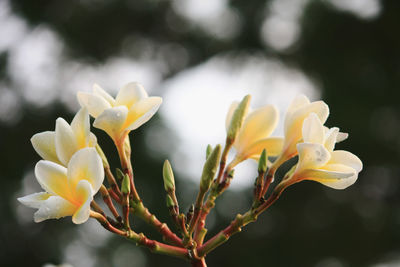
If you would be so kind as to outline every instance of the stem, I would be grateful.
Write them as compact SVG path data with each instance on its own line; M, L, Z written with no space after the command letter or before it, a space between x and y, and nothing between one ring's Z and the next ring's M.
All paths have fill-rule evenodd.
M233 142L229 140L227 137L224 149L222 154L221 157L220 163L219 170L216 180L217 182L215 183L219 184L223 173L226 165L226 162L228 154L229 151L232 146Z
M129 206L129 194L123 194L123 200L122 205L124 220L124 225L127 230L130 230L129 213L130 213Z
M92 200L91 204L90 205L93 210L99 213L103 216L106 217L106 216L104 212L101 208L95 201L96 200Z
M103 198L104 203L107 205L110 211L118 222L121 222L122 220L122 219L115 207L111 199L109 192L105 186L103 185L101 185L100 190L100 192Z
M241 231L242 227L256 220L259 215L267 209L279 198L282 193L290 184L279 184L275 189L272 195L268 199L268 200L254 210L250 210L243 215L238 214L234 221L232 221L230 225L210 239L208 241L198 248L197 253L198 251L198 256L202 257L217 247L225 242L234 234Z
M191 263L192 267L207 267L207 265L203 256L202 258L194 260Z
M265 182L262 189L260 196L260 198L264 196L267 192L270 185L274 179L275 173L277 168L273 164L269 170L268 171L265 180Z
M156 217L156 216L150 213L148 209L144 206L142 202L138 202L131 202L132 204L132 208L134 208L130 210L140 218L153 227L161 234L166 241L170 243L178 246L183 247L183 244L181 239L173 233L165 223L161 223Z
M119 197L117 198L121 198L122 195L119 188L117 183L111 171L109 166L104 166L104 169L106 177L108 182L111 187L112 191Z
M194 229L197 224L198 220L200 216L201 210L202 204L203 206L204 199L206 192L200 188L199 192L197 196L194 211L193 218L191 219L188 232L189 232L189 235L192 235Z
M154 253L162 254L176 257L181 258L187 260L189 260L189 254L187 249L180 247L173 246L149 239L143 234L142 233L138 234L131 230L130 230L127 237L131 240L136 242L137 244L138 245L146 247L151 251Z
M99 213L90 210L90 216L98 221L103 227L109 231L122 236L126 237L131 240L135 241L138 245L146 247L155 253L161 254L178 257L189 261L189 255L187 249L179 247L172 246L156 241L149 239L143 234L138 234L131 230L126 231L120 230L114 227L110 224L106 218Z
M253 205L253 207L257 205L258 205L259 202L262 196L262 192L264 184L264 178L265 172L259 172L256 180L254 192Z
M127 154L124 148L125 142L125 138L129 138L128 136L128 132L126 132L119 140L115 141L114 140L118 152L121 164L122 169L125 174L128 174L130 181L131 190L130 194L133 198L135 201L139 201L140 199L135 187L132 166L130 159L129 160L130 155L127 155Z
M206 203L204 203L200 213L195 234L194 239L198 246L200 246L201 245L207 230L204 231L205 227L205 223L207 216L211 210L215 205L215 203L216 195L212 194L212 192L211 192L207 199Z
M112 225L110 223L104 216L99 213L92 211L90 211L90 217L94 218L95 219L107 230L111 232L125 237L127 235L125 231L120 230L116 228Z

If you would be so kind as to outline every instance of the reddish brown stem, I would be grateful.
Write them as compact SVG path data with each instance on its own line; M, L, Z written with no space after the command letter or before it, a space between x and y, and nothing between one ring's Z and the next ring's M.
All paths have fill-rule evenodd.
M106 217L106 215L99 205L93 200L92 199L91 205L90 203L92 209L97 212L101 214L102 216Z
M145 236L142 234L137 234L132 231L129 231L129 238L135 241L138 245L146 247L151 251L155 253L169 255L169 256L173 256L187 260L189 260L189 254L187 249L180 247L173 246L169 245L153 240L149 239Z
M111 188L108 190L109 194L112 198L113 199L119 204L122 204L122 201L121 200Z
M122 219L115 207L111 199L109 192L104 185L101 185L100 190L100 192L103 198L104 203L107 205L110 211L118 222L121 222L122 220Z
M91 211L90 216L100 222L103 227L109 231L114 233L128 238L134 241L139 245L146 247L155 253L163 254L178 257L189 261L189 254L187 249L179 247L169 245L156 241L149 239L142 234L138 234L130 230L127 232L116 228L110 224L106 218L99 213Z
M136 214L143 220L147 223L152 226L163 236L166 241L170 243L178 246L183 247L183 244L181 239L171 231L167 225L167 224L163 223L158 220L156 216L149 212L149 210L144 206L142 202L136 203L132 202L133 207L132 211Z
M205 261L204 256L203 258L194 260L191 263L192 267L207 267L207 265Z
M90 211L90 217L94 218L107 230L113 233L126 237L127 235L128 234L124 231L120 230L116 228L112 225L110 223L104 216L99 213L92 211Z
M243 215L238 215L234 221L232 221L230 225L210 239L198 248L197 253L200 258L213 250L217 247L225 242L234 234L241 231L241 228L251 222L255 221L259 215L273 204L280 196L285 189L290 184L281 184L276 187L274 191L267 201L254 210L250 211Z
M118 197L119 198L123 197L122 196L121 192L115 179L111 171L109 166L105 166L104 169L107 180L114 194L115 193Z

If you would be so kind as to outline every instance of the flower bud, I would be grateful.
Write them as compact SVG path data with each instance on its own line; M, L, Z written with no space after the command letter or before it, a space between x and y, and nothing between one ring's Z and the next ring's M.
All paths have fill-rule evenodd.
M230 122L227 137L227 142L231 143L232 144L235 140L238 134L244 120L244 118L247 113L249 106L251 98L251 95L246 95L235 110L232 116L232 118Z
M117 168L116 169L116 176L119 181L122 181L124 179L125 175L121 169Z
M260 156L258 164L258 172L261 173L265 173L267 169L267 165L268 159L266 148L265 150L264 148Z
M213 179L216 173L219 163L221 152L221 145L217 145L207 159L204 165L200 183L200 189L203 191L207 191L211 185Z
M130 182L129 175L126 174L123 179L121 185L121 190L124 195L128 195L130 192Z
M207 146L206 153L206 160L208 158L211 153L213 149L211 145L210 144Z
M171 195L166 195L166 205L168 209L172 208L176 205L175 204L173 200L170 196Z
M163 173L164 187L167 192L170 192L175 191L175 186L174 175L172 169L172 168L168 160L165 160L163 167Z

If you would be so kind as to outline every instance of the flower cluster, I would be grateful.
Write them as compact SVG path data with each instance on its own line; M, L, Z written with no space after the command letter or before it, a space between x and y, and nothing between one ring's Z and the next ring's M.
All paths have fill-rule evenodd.
M294 171L282 181L282 185L288 186L294 183L304 180L313 180L336 189L343 189L351 185L357 180L358 174L362 169L362 162L358 157L347 151L334 151L335 144L346 139L348 134L339 132L339 128L335 127L329 129L324 126L329 114L329 107L322 101L310 102L306 96L300 95L293 100L287 111L284 122L284 137L270 137L278 122L279 114L275 106L268 105L248 113L246 108L243 116L244 120L237 137L233 145L236 150L236 157L231 163L231 168L244 160L251 158L258 161L263 150L267 151L269 156L276 159L273 163L268 161L271 176L281 164L298 155L299 159ZM239 106L235 101L231 106L226 119L227 130L229 128L234 110Z
M295 98L287 110L284 120L284 137L271 136L279 121L279 113L275 105L268 105L254 110L250 109L250 96L244 97L242 101L232 103L226 118L227 135L224 148L219 144L214 147L208 146L198 191L196 199L186 215L180 211L176 194L173 168L167 159L162 173L166 195L166 203L172 220L181 236L176 235L166 224L161 222L145 206L135 187L134 170L130 160L131 152L129 133L147 122L158 110L162 102L161 97L150 97L139 83L128 83L120 89L115 99L95 83L92 93L79 92L77 97L82 108L77 113L70 124L60 117L56 121L55 131L48 131L36 134L31 139L33 147L42 158L35 166L35 177L44 191L19 198L20 202L30 207L38 209L34 215L35 222L68 216L72 216L72 221L77 224L83 223L91 217L99 221L106 230L127 238L155 252L185 259L191 262L193 266L205 266L205 256L259 216L276 201L287 187L304 180L312 180L336 189L343 189L353 184L362 168L362 163L358 157L348 151L334 150L335 144L346 139L348 135L340 132L338 127L329 128L324 126L329 114L329 107L322 101L310 102L308 98L302 95ZM242 215L238 214L231 224L205 242L207 216L216 204L216 199L228 188L234 176L234 168L243 161L250 159L258 161L258 174L253 192L253 203L247 212ZM94 119L93 126L106 132L112 139L117 149L121 166L113 173L106 157L95 136L90 130L90 114ZM131 227L130 216L137 216L156 229L168 244L149 239L143 233L138 234ZM298 155L298 161L271 191L267 190L273 185L277 169L284 163ZM101 193L104 203L113 217L107 215L94 199L96 192ZM230 148L235 148L234 157L228 162ZM108 183L103 184L105 177ZM119 210L114 205L120 205Z
M121 88L115 100L95 83L93 87L93 93L78 92L78 100L82 107L77 113L69 125L63 118L57 118L55 131L47 131L36 134L30 139L35 150L43 159L35 165L35 175L37 180L45 192L36 193L17 199L22 203L30 207L39 209L34 216L35 223L48 219L71 216L74 223L79 224L88 220L90 213L90 205L93 200L93 196L99 191L104 179L104 168L102 160L95 148L97 144L97 138L90 130L90 123L89 114L96 118L94 126L105 131L114 141L118 142L132 130L139 127L153 116L162 102L161 97L149 97L141 85L136 83L130 83Z

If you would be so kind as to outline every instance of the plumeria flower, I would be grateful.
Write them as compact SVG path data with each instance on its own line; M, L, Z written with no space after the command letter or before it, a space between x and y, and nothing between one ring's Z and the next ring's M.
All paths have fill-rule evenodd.
M55 131L47 131L36 134L31 138L31 142L35 150L43 159L67 166L70 159L74 153L80 149L87 147L95 147L97 140L94 134L90 132L90 124L88 112L86 108L81 108L73 119L70 126L63 118L58 118L56 121Z
M329 108L325 102L319 101L311 102L307 97L303 95L298 95L292 102L287 110L284 122L284 137L283 152L276 161L274 165L277 167L289 159L297 155L296 145L302 138L302 131L301 131L304 120L312 113L315 113L318 117L322 124L324 124L328 117L329 113Z
M104 176L104 172L101 159L94 148L84 148L74 154L68 164L67 168L51 161L46 160L42 160L37 163L35 169L35 175L39 183L45 192L36 193L17 199L23 204L30 207L39 209L34 215L34 222L40 222L49 219L56 219L67 216L72 216L72 221L76 224L81 224L88 220L90 213L90 204L103 182Z
M303 142L297 145L299 157L299 161L293 174L288 179L282 182L288 185L304 180L313 180L321 183L329 187L337 189L343 189L353 184L358 179L358 174L362 169L363 166L361 160L356 156L348 151L338 150L334 151L334 144L346 137L346 134L340 133L338 128L335 127L328 130L324 128L319 118L315 113L311 113L305 120L302 128Z
M232 163L233 166L249 158L254 159L258 161L263 149L267 150L269 156L276 156L282 151L283 139L279 137L270 137L271 133L275 130L279 119L279 113L277 109L274 105L267 105L267 106L259 108L253 111L248 112L246 109L243 124L233 145L237 152L236 156ZM234 101L231 105L226 118L226 129L228 130L235 110L240 103Z
M87 107L90 115L96 118L93 125L97 128L104 130L115 142L121 142L124 137L132 130L136 129L146 122L156 113L162 102L162 97L149 97L145 90L140 84L132 82L127 84L120 89L115 99L102 89L99 85L95 84L92 93L78 92L78 101L82 107Z

